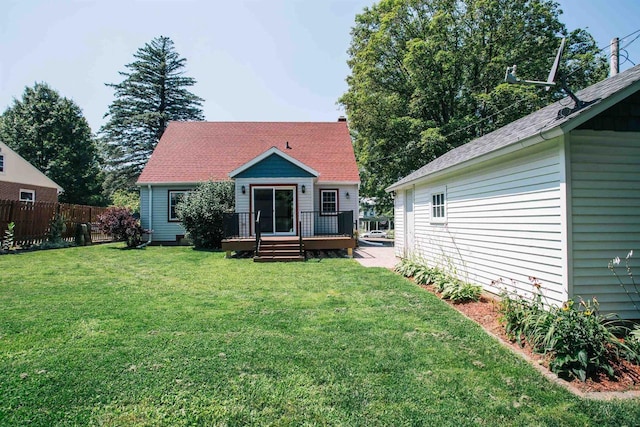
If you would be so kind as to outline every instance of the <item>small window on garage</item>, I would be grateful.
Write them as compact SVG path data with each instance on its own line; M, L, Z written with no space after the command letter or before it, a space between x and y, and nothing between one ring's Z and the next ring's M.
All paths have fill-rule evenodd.
M446 222L447 215L446 208L446 190L440 190L432 193L431 196L431 222Z
M2 154L0 154L0 173L4 173L5 169L4 171L5 166L4 159L4 155Z

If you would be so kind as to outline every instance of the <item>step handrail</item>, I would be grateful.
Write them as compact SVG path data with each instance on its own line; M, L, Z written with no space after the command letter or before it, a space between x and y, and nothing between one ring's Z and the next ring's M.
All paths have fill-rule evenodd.
M261 211L258 211L256 215L255 226L255 234L256 238L255 251L255 256L259 256L260 251L261 235L260 218L261 220Z
M298 233L299 237L299 242L300 256L304 256L303 244L302 231L301 233L302 227L302 221L299 221Z

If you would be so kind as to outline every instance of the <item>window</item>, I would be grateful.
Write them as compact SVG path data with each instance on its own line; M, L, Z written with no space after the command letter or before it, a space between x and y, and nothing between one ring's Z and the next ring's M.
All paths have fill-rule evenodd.
M446 195L444 191L441 191L436 193L432 193L431 218L433 222L444 222L446 219Z
M0 154L0 173L3 173L4 171L4 155L2 154Z
M338 211L338 190L320 190L321 202L321 214L336 214Z
M172 190L168 192L169 196L169 205L168 220L175 222L179 221L177 214L176 207L179 202L183 200L183 198L190 192L186 190Z
M35 202L35 190L30 190L20 189L20 191L19 196L20 194L19 200L23 202L31 202L31 203Z

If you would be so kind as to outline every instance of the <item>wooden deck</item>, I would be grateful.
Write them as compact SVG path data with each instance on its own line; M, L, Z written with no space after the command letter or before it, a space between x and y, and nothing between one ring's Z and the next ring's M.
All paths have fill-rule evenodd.
M356 246L356 242L355 238L344 236L314 236L310 237L302 237L304 250L335 250L346 249L351 256L353 250ZM234 238L222 240L222 248L229 256L232 251L255 251L255 238L251 238ZM300 239L296 236L264 236L261 241L287 241L293 239Z

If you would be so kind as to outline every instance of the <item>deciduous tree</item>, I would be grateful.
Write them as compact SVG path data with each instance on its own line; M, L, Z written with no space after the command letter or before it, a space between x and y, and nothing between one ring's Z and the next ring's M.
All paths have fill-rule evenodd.
M348 53L351 72L347 79L349 90L339 99L348 114L363 185L361 194L377 198L380 211L391 210L392 202L384 188L447 151L523 116L562 96L556 89L548 92L538 88L502 84L507 66L517 64L520 78L545 81L560 42L558 35L567 33L559 18L561 12L555 2L547 0L382 0L357 16ZM598 52L592 37L582 29L568 35L563 72L570 75L569 83L575 90L593 83L606 76L606 61Z
M63 187L64 192L58 199L63 202L94 205L102 203L102 176L99 163L99 153L96 143L91 134L91 130L79 107L71 100L61 96L45 83L37 83L32 87L26 87L21 100L15 99L12 105L0 117L0 139L51 179Z

